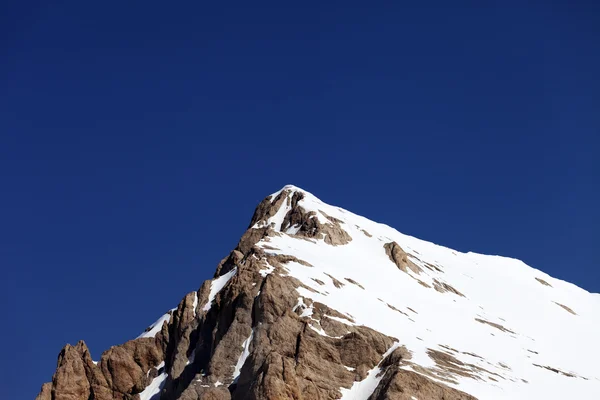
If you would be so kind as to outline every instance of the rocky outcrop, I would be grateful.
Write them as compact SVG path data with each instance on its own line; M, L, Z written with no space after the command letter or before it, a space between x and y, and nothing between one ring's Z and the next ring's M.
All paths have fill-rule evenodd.
M66 345L58 356L57 368L51 383L44 384L37 400L75 400L92 398L101 400L118 399L132 399L135 394L141 392L149 382L147 372L159 364L163 357L160 339L152 338L140 338L126 343L120 346L115 346L103 353L101 360L98 364L93 362L86 344L82 341L78 342L76 346Z
M58 366L52 381L52 398L55 400L69 400L86 399L90 397L91 387L87 371L95 368L90 356L88 348L83 341L79 341L75 347L69 345L65 346L59 355L58 360Z
M436 279L433 279L433 285L435 290L441 293L445 293L447 292L455 294L461 297L465 297L462 293L450 285L444 282L440 281Z
M322 240L326 243L334 246L347 244L353 239L342 227L343 222L333 217L329 216L324 212L320 210L316 210L306 211L299 203L305 197L304 193L300 191L293 191L290 189L284 189L273 199L267 198L260 203L255 212L250 224L250 230L267 227L272 229L277 227L273 223L269 223L269 219L278 213L281 207L285 207L287 211L278 230L284 232L293 232L292 235L307 239ZM329 222L320 222L317 213L319 213Z
M51 400L52 398L52 384L53 383L49 382L43 384L41 389L39 393L36 398L36 400Z
M333 246L341 246L353 240L343 228L343 222L320 211L307 211L300 205L304 193L286 188L275 197L263 200L256 209L249 227L234 250L218 264L213 281L205 282L198 290L187 294L154 337L142 337L105 351L97 365L93 362L85 343L79 342L75 347L68 345L60 352L57 369L51 383L43 385L37 400L80 400L139 399L139 395L155 377L164 371L166 378L153 400L187 400L340 399L342 388L350 389L355 382L365 379L373 368L380 366L384 374L371 399L410 399L412 394L420 399L474 399L417 373L403 370L398 367L411 357L401 346L383 360L384 353L397 344L395 339L366 327L356 325L352 317L299 294L299 287L315 292L287 274L286 265L296 263L305 268L313 268L309 263L296 257L270 253L256 243L284 233L310 240L322 240ZM385 244L386 253L401 270L419 273L419 267L412 263L396 242ZM268 222L282 207L287 209L280 228ZM209 299L213 282L227 278L226 283L214 297ZM330 276L337 288L345 284ZM347 282L362 287L358 282L345 278ZM320 222L321 216L329 222Z
M412 371L400 369L394 369L387 372L374 392L369 398L369 400L409 400L416 399L439 400L478 400L470 395L432 380L422 375Z
M384 245L385 252L393 263L403 272L408 273L409 268L414 274L420 274L422 271L422 269L409 259L408 254L402 249L398 243L394 242L389 242Z

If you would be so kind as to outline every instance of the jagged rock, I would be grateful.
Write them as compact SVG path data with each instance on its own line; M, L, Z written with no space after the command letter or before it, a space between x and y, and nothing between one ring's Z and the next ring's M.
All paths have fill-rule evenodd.
M102 355L99 364L101 370L106 380L107 386L114 391L126 394L133 394L141 392L145 387L147 383L146 378L146 373L152 368L159 364L164 356L161 348L157 346L154 338L142 338L129 341L122 345L112 347Z
M341 227L342 221L328 215L322 211L318 211L331 222L322 224L317 217L317 211L310 211L306 211L299 203L305 197L304 193L300 191L296 191L292 194L290 189L284 189L272 200L268 198L262 201L257 208L251 221L250 227L266 229L265 227L274 228L268 224L268 220L277 214L281 207L289 208L281 222L280 231L285 232L292 227L296 228L294 235L300 237L311 239L322 239L326 243L334 246L347 244L352 240L351 236ZM250 234L254 239L260 235L257 229L249 229ZM249 237L242 242L252 242ZM242 253L248 247L246 245L241 249Z
M284 217L280 230L284 231L291 227L298 227L294 235L308 238L323 239L327 244L336 246L349 243L352 238L341 226L342 221L328 216L322 211L318 211L331 221L328 223L321 223L316 216L317 211L306 211L297 203L305 196L300 192L295 192L292 198L291 204L291 208Z
M49 382L43 384L39 393L36 397L36 400L52 400L52 384L53 383Z
M170 360L170 369L169 374L172 379L176 379L180 376L189 360L190 338L197 326L197 323L192 323L196 318L196 313L200 311L203 303L199 303L197 292L191 292L186 295L177 308L173 315L173 321L171 325L171 341L173 343ZM196 301L196 310L194 310L194 304Z
M202 309L211 290L211 281L205 282L198 291L187 294L155 337L136 339L106 350L97 366L93 363L83 341L74 347L66 346L59 358L59 366L51 384L45 384L38 396L38 400L134 399L158 373L155 367L164 360L168 378L161 395L161 399L335 399L340 397L339 387L351 387L354 381L364 379L369 371L380 361L383 354L395 340L363 326L354 326L351 318L321 303L305 302L314 310L311 318L301 317L292 310L300 297L296 289L300 287L312 290L294 278L285 275L285 265L291 261L312 268L309 263L291 255L267 253L255 245L260 241L279 234L265 223L283 206L289 208L281 224L282 231L291 226L299 227L295 236L322 240L331 245L344 245L352 239L341 226L342 221L321 212L330 222L320 223L314 211L306 212L298 203L303 199L303 193L285 190L273 199L267 198L257 207L249 228L233 251L218 264L215 279L237 268L227 286L213 300L208 313ZM244 350L241 345L252 337L251 352L234 383L234 369ZM272 274L260 274L269 268L274 268ZM332 277L339 288L344 285ZM318 334L321 329L326 335Z
M401 319L402 323L416 323L428 313L410 297L425 291L450 301L470 301L469 284L457 285L465 294L454 288L455 281L441 277L443 264L405 245L410 254L388 235L402 243L402 239L365 221L343 220L345 215L292 187L286 187L275 196L268 197L259 204L246 231L235 248L218 264L213 280L204 282L198 290L187 294L154 337L142 337L108 349L95 366L84 343L65 347L61 352L52 382L43 385L36 400L139 400L139 395L157 376L166 377L160 393L156 390L154 400L195 400L340 399L343 390L354 390L354 384L378 373L377 379L362 398L373 400L476 400L472 396L444 384L457 384L460 379L488 380L497 383L511 370L504 368L499 374L487 360L453 343L434 345L426 353L435 364L424 367L412 359L402 332L393 332L395 321L379 329L398 338L391 337L358 323L370 323L363 309L345 307L344 302L364 301L369 308L386 307L383 315ZM396 299L394 285L373 296L374 285L369 276L355 274L365 260L363 254L350 254L361 262L346 268L353 260L343 252L354 247L349 233L362 231L356 241L359 249L375 249L375 259L382 259L381 244L389 258L398 268L423 286L434 290L425 290L414 282L401 286ZM475 316L474 325L486 324L494 328L494 334L519 335L517 327L507 323L514 331ZM536 368L574 380L589 378L555 367L532 364ZM387 277L407 279L384 260L381 270L392 271ZM325 253L323 258L314 257L306 247ZM345 293L352 293L341 299L328 300ZM335 264L335 268L322 268L327 263ZM417 291L405 293L412 284ZM214 294L215 279L220 290ZM467 362L466 355L477 358ZM304 251L287 251L296 247ZM368 233L360 226L368 226Z
M198 382L193 382L184 390L178 398L178 400L230 400L231 396L229 390L223 386L215 387L211 385L201 384Z
M52 381L52 396L53 400L72 400L87 399L90 395L91 388L86 370L92 368L93 364L87 347L83 341L79 341L76 346L66 345L58 356L58 366Z
M256 208L254 214L248 227L249 230L254 226L261 223L266 224L267 220L274 216L285 201L289 206L290 200L289 195L291 191L284 189L272 200L270 196L264 199Z

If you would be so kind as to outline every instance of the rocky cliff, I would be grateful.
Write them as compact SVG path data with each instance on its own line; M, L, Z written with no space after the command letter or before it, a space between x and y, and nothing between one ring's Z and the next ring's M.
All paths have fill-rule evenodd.
M600 303L597 296L531 268L517 260L457 252L400 234L395 230L324 203L312 195L291 185L260 202L246 231L233 251L218 264L214 278L184 297L175 309L169 311L137 338L105 351L98 362L93 361L83 340L62 350L51 382L43 385L37 400L182 399L390 399L423 400L549 398L593 398L600 393L600 375L594 365L600 354L595 340L600 336Z

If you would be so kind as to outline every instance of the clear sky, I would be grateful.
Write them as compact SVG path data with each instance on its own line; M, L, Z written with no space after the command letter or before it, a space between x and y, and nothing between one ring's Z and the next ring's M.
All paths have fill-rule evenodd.
M2 324L0 395L2 399L33 399L42 383L51 379L58 352L66 344L85 338L96 360L107 347L129 340L213 274L216 264L236 245L260 199L289 183L302 187L329 203L338 205L412 235L460 250L513 256L556 277L574 282L590 291L600 292L598 257L600 214L600 3L588 1L526 2L519 1L451 3L353 2L243 2L146 2L120 1L4 2L0 7L0 248Z

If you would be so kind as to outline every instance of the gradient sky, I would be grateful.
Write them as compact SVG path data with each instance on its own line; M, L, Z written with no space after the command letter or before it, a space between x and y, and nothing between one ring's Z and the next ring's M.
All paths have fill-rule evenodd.
M0 9L0 247L2 323L2 362L0 366L0 399L33 399L43 382L50 380L62 346L84 338L96 360L106 348L132 338L212 275L216 264L236 245L260 199L289 183L300 186L326 201L421 238L460 250L513 256L556 277L576 283L589 291L600 292L598 257L600 214L600 2L563 1L551 6L508 1L423 4L329 2L325 5L309 2L245 2L224 7L216 2L108 2L90 1L3 2Z

